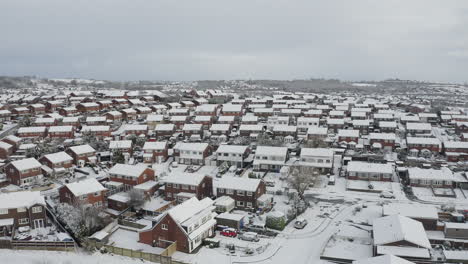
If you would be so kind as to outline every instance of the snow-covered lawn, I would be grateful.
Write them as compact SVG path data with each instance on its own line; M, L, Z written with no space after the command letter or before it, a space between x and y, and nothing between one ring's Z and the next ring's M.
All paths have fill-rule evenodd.
M91 255L82 253L47 251L11 250L1 249L0 254L1 258L0 262L3 263L28 264L106 264L110 263L115 264L146 264L155 263L121 256L114 256L107 254L96 253Z

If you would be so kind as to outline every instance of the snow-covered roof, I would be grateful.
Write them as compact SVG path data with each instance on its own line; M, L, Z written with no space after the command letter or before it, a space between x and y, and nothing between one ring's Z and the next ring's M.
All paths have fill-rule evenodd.
M130 195L128 193L124 192L118 192L120 193L116 193L108 197L109 200L112 200L117 201L122 203L126 203L130 201Z
M371 163L358 161L352 161L348 163L347 167L347 171L350 172L358 172L377 173L386 173L388 174L393 173L393 166L390 164Z
M245 152L248 148L248 146L238 145L226 145L224 144L219 146L216 152L219 153L231 153L240 154L244 154Z
M468 149L468 142L456 141L446 141L443 143L445 148L450 149L454 148L455 149Z
M374 244L378 246L379 245L386 245L398 242L405 241L413 244L417 246L430 249L431 246L423 226L421 222L414 220L404 216L398 215L392 215L390 216L382 217L374 220L373 224Z
M164 120L164 116L163 115L159 115L151 114L147 116L146 121L149 122L160 122Z
M351 130L341 129L339 130L338 131L338 136L341 137L359 137L359 130Z
M231 128L230 124L212 124L210 128L210 131L227 131Z
M369 138L369 139L382 140L396 140L396 136L395 133L370 133Z
M434 169L425 169L414 167L410 168L408 168L408 176L410 180L414 179L429 180L438 180L453 181L456 179L453 174L451 170L449 168L443 167L442 168L438 170Z
M407 140L407 144L427 145L436 145L440 147L441 146L441 142L439 139L435 138L417 137L407 137L406 142Z
M60 132L68 132L73 131L73 126L53 126L49 127L48 131L49 133Z
M379 256L365 259L358 260L351 262L354 264L402 264L414 264L414 262L411 262L396 256L390 255L381 255L383 256Z
M46 131L46 127L40 126L38 127L21 127L18 129L18 133L20 134L25 133L44 133Z
M109 149L128 149L132 147L132 141L130 140L121 140L117 141L110 141L109 145Z
M163 182L177 184L182 184L194 186L198 186L203 180L206 176L205 174L197 173L174 173L164 178Z
M26 159L12 161L11 164L20 171L23 171L35 168L40 168L42 165L34 158L28 158Z
M427 123L420 123L410 122L412 123L407 123L406 126L407 130L429 130L429 132L432 128L431 124Z
M10 209L27 207L28 208L36 204L45 205L44 197L40 193L40 191L19 191L21 192L0 193L0 209Z
M178 223L181 224L189 219L196 214L209 208L213 205L214 201L207 197L199 201L196 197L193 197L170 209L168 212L173 219Z
M156 125L156 126L154 130L157 131L170 131L174 130L175 126L174 124L160 124Z
M145 142L144 147L143 145L143 150L161 150L165 149L167 145L167 141L159 141L157 142Z
M59 152L51 154L44 155L44 157L48 159L51 162L55 164L55 163L59 163L64 162L71 161L73 160L71 156L69 156L66 152L62 151L63 152Z
M9 149L13 147L12 145L2 141L0 141L0 148L3 149Z
M210 145L207 143L193 143L179 142L181 143L176 145L178 150L183 151L197 151L201 152L206 150L206 148ZM174 148L176 148L175 146Z
M72 183L66 184L66 186L73 194L73 195L77 197L83 195L91 193L100 192L106 190L106 188L99 183L95 178L87 178L87 179L80 181Z
M108 131L110 130L110 126L83 126L81 130L81 132L95 132Z
M79 154L83 154L95 152L95 149L90 146L86 144L87 145L82 145L70 147L70 150L76 154L81 155Z
M108 173L113 175L117 175L135 177L139 177L148 167L145 165L139 165L119 164L115 164L109 171Z
M415 206L410 204L396 203L387 204L383 205L383 216L396 215L402 215L414 219L425 219L438 220L438 215L437 210L434 206L428 205L421 205Z
M309 127L307 133L307 134L314 135L327 135L328 133L328 128L324 127Z
M301 157L305 156L324 157L333 157L334 153L335 152L331 149L325 148L302 148L301 151Z
M226 176L219 179L215 179L213 183L213 184L215 188L229 189L236 190L242 190L251 192L255 192L257 189L261 181L260 179L233 177Z
M86 122L104 122L106 121L106 117L104 116L90 116L86 118Z

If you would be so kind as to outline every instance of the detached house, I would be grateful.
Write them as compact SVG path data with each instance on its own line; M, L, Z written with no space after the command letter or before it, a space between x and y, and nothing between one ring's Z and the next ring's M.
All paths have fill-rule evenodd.
M215 217L213 202L210 198L205 198L201 201L194 197L175 207L174 207L157 217L153 225L150 229L139 232L139 242L158 247L166 247L168 242L176 242L177 247L177 251L181 251L187 253L191 253L201 245L204 238L210 237L214 236L216 222Z
M227 145L223 144L225 145L220 145L216 151L217 165L218 166L223 165L221 164L226 163L230 165L234 165L240 168L244 168L244 160L249 156L250 152L250 150L248 146L236 145Z
M165 185L165 199L170 201L175 200L179 203L182 202L188 198L195 197L199 199L203 199L205 197L210 197L212 194L212 178L206 175L198 173L179 173L175 174L171 174L164 179Z
M394 173L394 167L390 164L370 163L358 161L352 161L348 163L346 170L347 179L352 180L380 181L392 181L392 177Z
M137 165L119 164L115 164L109 171L109 177L111 181L124 183L126 189L129 189L136 185L149 181L155 181L155 174L153 169L149 168L145 165Z
M46 213L46 206L44 198L39 191L19 191L21 192L0 193L0 221L2 224L0 227L0 236L10 236L12 233L14 228L28 226L33 229L46 227L48 224Z
M166 161L168 157L168 142L166 141L153 142L155 141L151 142L145 142L143 149L144 152L143 157L145 163L162 163Z
M178 142L174 148L174 150L178 156L176 156L176 161L182 164L193 165L205 165L205 158L210 155L211 149L208 143L188 143Z
M82 145L78 146L75 146L71 147L66 151L73 159L74 164L79 166L83 166L87 162L91 163L95 163L97 159L96 156L96 152L91 146L87 145Z
M24 185L30 184L36 181L39 181L43 177L41 169L41 164L34 158L26 158L28 159L17 160L10 163L5 166L6 177L11 183L19 186Z
M54 175L65 173L69 171L73 164L73 158L65 152L56 152L58 153L49 154L45 155L39 159L39 162L43 164L49 169L51 170Z
M235 200L237 208L246 209L254 209L258 208L257 202L260 197L266 193L266 188L265 184L262 179L258 179L235 177L222 177L221 179L217 179L213 184L216 191L216 196L219 197L224 196L228 196Z
M280 170L285 164L288 158L288 148L284 147L259 146L258 146L256 150L254 163L253 161L254 170L259 171L270 171L279 172Z
M315 168L319 170L323 173L331 173L333 169L334 161L334 154L333 150L325 148L302 148L300 156L300 165L304 167L310 167Z
M63 186L59 190L60 203L67 203L73 205L77 203L89 204L96 207L100 207L105 206L106 202L106 195L107 189L103 186L94 178L89 178L84 180L77 182L67 184Z

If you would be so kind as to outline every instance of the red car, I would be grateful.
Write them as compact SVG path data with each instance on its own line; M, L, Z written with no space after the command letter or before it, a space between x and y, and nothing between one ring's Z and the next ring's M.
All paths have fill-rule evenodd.
M227 229L223 229L220 233L221 235L229 237L236 237L237 235L237 231L235 229L231 228L225 228Z

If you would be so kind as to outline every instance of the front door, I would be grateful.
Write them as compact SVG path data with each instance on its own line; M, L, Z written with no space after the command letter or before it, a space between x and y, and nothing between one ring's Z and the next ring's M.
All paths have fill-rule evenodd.
M35 219L33 222L34 229L35 228L42 228L44 227L44 223L43 219Z

